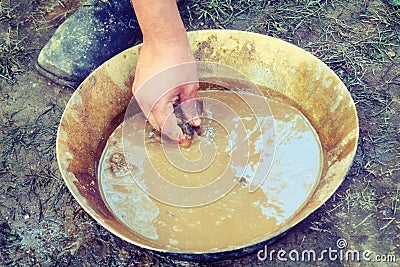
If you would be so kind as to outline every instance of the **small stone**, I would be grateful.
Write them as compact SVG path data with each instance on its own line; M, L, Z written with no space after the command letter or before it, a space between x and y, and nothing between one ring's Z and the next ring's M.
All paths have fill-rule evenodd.
M189 148L191 145L191 139L187 138L188 139L183 139L179 140L179 146L185 148Z

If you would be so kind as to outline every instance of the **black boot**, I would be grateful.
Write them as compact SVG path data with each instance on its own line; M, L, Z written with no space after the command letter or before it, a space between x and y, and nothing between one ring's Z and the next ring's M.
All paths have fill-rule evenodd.
M139 42L141 34L130 0L91 0L86 3L62 24L61 24L47 44L43 48L38 56L37 68L40 73L57 83L75 88L95 69L105 61L134 44L129 42L136 36L139 36Z

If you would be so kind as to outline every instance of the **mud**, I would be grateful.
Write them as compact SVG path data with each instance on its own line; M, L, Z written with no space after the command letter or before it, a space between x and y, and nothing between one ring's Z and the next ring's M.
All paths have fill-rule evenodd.
M160 141L150 137L144 116L140 113L127 120L115 130L108 140L99 165L99 182L104 200L112 213L133 231L149 240L161 245L161 249L174 252L209 252L229 250L258 243L271 237L306 203L318 183L321 171L322 155L321 145L315 131L299 111L285 104L271 100L267 102L259 96L247 95L245 99L256 110L262 110L268 102L274 117L254 117L244 101L232 93L225 91L208 91L199 93L199 97L204 100L204 111L208 119L204 118L202 126L206 131L204 135L196 138L191 148L180 149L175 145L167 154L164 149L172 144L161 145ZM146 188L147 192L152 191L151 177L158 174L173 184L190 188L204 186L224 177L228 177L230 184L227 191L217 199L198 207L171 206L153 194L148 195L140 188ZM256 167L245 169L246 165L256 166L259 161L266 163L273 161L270 173L259 189L250 194L249 186L257 172ZM273 143L277 150L273 156L268 149L261 150L259 145ZM241 141L248 136L239 130L243 125L249 135L249 143ZM219 106L229 99L229 112ZM229 125L231 119L231 110L235 111L234 125ZM143 150L149 156L150 165L143 157ZM208 103L207 98L222 101L218 103ZM278 137L275 144L273 140L275 130ZM183 160L189 160L188 165L182 164ZM261 164L258 168L267 168L268 166ZM244 160L236 160L239 154ZM245 157L249 150L251 157ZM211 161L209 155L216 155ZM261 129L268 129L260 134ZM169 190L162 186L162 191Z

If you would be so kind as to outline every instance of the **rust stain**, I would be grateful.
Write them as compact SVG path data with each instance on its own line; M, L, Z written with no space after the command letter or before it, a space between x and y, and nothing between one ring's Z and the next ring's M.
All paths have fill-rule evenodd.
M73 183L92 208L107 219L111 219L111 215L102 200L98 187L96 175L97 169L97 163L107 140L113 130L122 120L124 111L130 100L132 95L121 90L111 79L107 74L105 70L99 69L96 73L92 82L84 83L79 90L81 99L79 103L70 107L71 112L66 114L61 126L67 134L67 150L73 155L68 160L68 165L67 172L73 173L77 180Z
M194 52L194 57L195 55L196 60L203 60L208 58L212 58L214 53L214 47L216 46L212 45L217 42L218 38L217 35L211 35L204 41L200 41L196 43L197 48Z
M125 86L130 89L131 89L134 81L134 77L133 75L129 77L129 79L124 82Z
M255 45L254 40L246 40L242 45L238 47L238 50L239 52L237 56L241 57L239 58L244 58L248 59L250 58L254 59L256 54Z
M79 180L74 182L75 186L76 186L80 194L85 198L87 202L93 205L92 207L103 219L108 220L112 220L113 216L110 211L106 208L100 195L98 191L98 185L96 177L91 176L87 173L82 173L74 172L74 176ZM82 181L95 181L95 182L83 185Z

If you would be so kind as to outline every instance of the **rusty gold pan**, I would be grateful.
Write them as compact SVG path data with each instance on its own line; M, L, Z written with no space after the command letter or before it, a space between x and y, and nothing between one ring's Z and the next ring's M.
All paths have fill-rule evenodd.
M302 111L317 131L321 142L323 154L323 163L321 179L309 201L281 228L275 232L266 234L261 240L271 240L295 225L321 206L335 191L342 182L351 164L356 151L358 136L358 121L354 102L345 86L332 70L311 54L293 45L271 37L247 32L224 30L207 30L188 33L190 42L197 60L218 62L235 68L246 75L254 83L274 89L264 93L273 98L283 98ZM114 234L133 244L156 251L177 254L190 258L217 258L223 255L234 255L255 250L257 245L250 242L245 247L229 248L218 251L175 251L149 241L128 229L113 216L102 201L96 176L97 163L108 137L122 120L124 112L132 96L131 91L137 61L140 50L140 45L124 51L106 62L90 75L79 87L70 99L60 122L57 139L57 159L61 173L71 193L83 208L100 224Z

